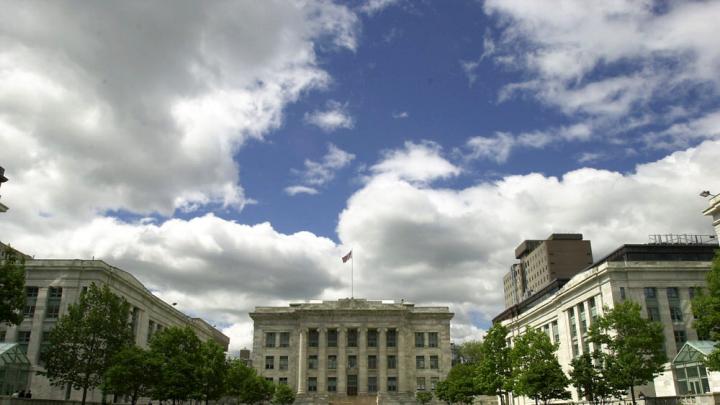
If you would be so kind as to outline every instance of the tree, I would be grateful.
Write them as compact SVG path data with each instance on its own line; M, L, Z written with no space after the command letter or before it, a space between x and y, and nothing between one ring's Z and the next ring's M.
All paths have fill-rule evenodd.
M436 390L437 397L448 402L453 403L471 404L473 400L474 396L481 394L474 382L475 366L471 364L459 364L451 368L446 379L438 383Z
M258 376L254 369L247 366L241 361L236 359L231 361L229 365L226 379L227 383L227 393L237 398L240 403L253 404L263 401L270 400L273 396L274 387L271 383L260 376Z
M664 348L664 337L662 324L641 317L641 305L631 301L626 301L617 305L611 310L605 309L606 314L602 317L598 318L589 330L590 342L597 347L603 346L607 348L608 376L612 387L617 390L630 390L633 404L635 404L634 386L642 385L650 381L663 370L663 365L667 360Z
M200 387L199 398L204 400L207 405L209 400L218 400L225 392L225 380L228 366L223 349L215 341L209 340L201 344L201 354L199 368L199 381Z
M699 336L701 336L720 343L720 250L718 250L715 257L710 271L707 276L707 285L708 289L707 293L700 291L692 301L693 312L696 319L694 324ZM704 360L707 368L714 371L720 371L720 350L717 345L712 353Z
M99 386L105 373L111 365L112 357L124 348L132 343L132 333L129 318L130 305L125 300L112 293L106 284L101 288L92 283L86 292L82 293L78 302L69 306L67 313L60 318L48 338L48 348L45 354L45 371L41 373L47 377L54 386L70 385L74 388L82 390L82 404L86 401L87 390Z
M3 252L3 257L0 267L0 324L7 323L15 325L19 325L23 319L23 311L25 304L25 278L24 259L21 254L9 246L5 246Z
M475 364L479 363L482 359L483 353L483 348L482 350L483 342L481 341L467 341L458 346L458 353L462 363L468 363Z
M507 345L506 337L508 333L507 328L500 324L496 324L489 329L483 341L481 355L482 361L479 362L476 369L475 384L483 394L499 397L501 405L508 403L508 392L510 391L512 383L512 371L510 353L510 349Z
M139 397L145 396L150 393L150 388L157 377L158 373L156 365L151 361L148 351L136 346L128 346L124 348L113 357L112 365L105 374L104 385L107 391L119 395L128 395L131 399L131 404L135 405Z
M293 404L295 400L295 395L292 389L288 385L284 384L281 384L276 387L271 403L275 405L286 405Z
M528 329L525 333L516 339L515 344L511 352L513 375L513 393L533 398L536 402L541 401L545 404L552 399L568 399L572 396L566 388L569 383L569 378L564 374L555 354L558 345L552 344L548 336L540 330Z
M431 391L419 391L421 392L417 392L416 397L417 402L424 405L424 404L428 404L433 399L433 395Z
M583 396L589 401L596 403L604 403L607 398L614 397L618 397L622 394L612 386L613 377L608 367L611 361L608 355L598 350L591 353L584 353L571 361L572 369L570 373L570 379L572 383L578 390L581 396Z
M152 397L161 400L171 400L174 405L178 401L183 401L196 396L202 390L200 370L202 361L201 341L189 327L169 327L158 332L150 339L150 358L158 369L158 376L151 390Z

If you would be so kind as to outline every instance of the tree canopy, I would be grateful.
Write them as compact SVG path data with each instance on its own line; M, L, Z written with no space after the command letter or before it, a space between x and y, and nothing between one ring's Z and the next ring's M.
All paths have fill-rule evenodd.
M128 321L130 306L125 300L112 293L106 284L101 288L92 283L86 292L82 293L78 302L70 305L66 313L58 321L48 338L49 344L45 356L45 370L42 374L46 376L54 386L72 385L76 389L82 390L82 403L85 403L87 390L100 385L114 355L132 343L131 325Z
M605 309L606 314L595 321L589 331L590 341L597 347L604 345L607 349L607 358L608 378L615 389L630 390L633 402L635 403L634 387L652 381L656 375L663 371L663 365L667 360L664 345L664 337L662 324L641 317L641 305L631 301L626 301L616 305L612 310Z
M475 383L481 393L486 395L499 396L501 405L506 404L508 399L507 394L511 387L512 383L512 371L510 353L510 348L508 347L506 337L508 333L507 328L500 324L496 324L491 327L486 334L481 347L481 359L476 368L475 379Z
M284 384L281 384L276 387L271 402L274 405L286 405L293 404L295 400L295 395L292 389L288 385Z
M465 342L459 345L457 350L462 363L466 363L477 364L481 362L483 354L483 342L481 341L474 340Z
M692 304L693 312L696 319L694 324L699 336L718 342L720 342L720 250L718 250L715 257L710 271L707 276L707 292L698 289L698 293L694 298ZM720 371L720 351L717 346L705 361L707 368L714 371Z
M439 399L452 403L471 404L473 400L474 396L482 394L474 382L474 376L476 368L474 364L456 364L450 371L446 379L439 382L436 388L436 394Z
M6 245L3 250L3 257L0 267L0 324L7 323L15 325L19 325L23 319L23 311L25 304L25 278L24 259L16 250Z
M158 368L159 374L151 390L152 397L159 400L169 400L174 403L198 396L202 389L200 365L202 361L201 341L189 327L169 327L155 333L150 342L150 357Z
M227 393L237 398L242 403L253 404L272 399L274 392L273 384L267 381L256 373L255 370L247 366L241 360L232 360L229 365L227 376Z
M199 386L200 384L199 398L204 400L206 404L211 400L218 400L225 392L225 381L227 373L228 364L225 358L225 354L222 348L214 341L209 340L201 344L201 353L199 367Z
M124 348L113 357L112 365L105 374L104 385L108 392L120 395L128 395L131 399L131 404L135 405L138 399L149 394L150 390L157 378L159 371L156 365L150 358L148 351L137 346L132 345Z
M528 329L525 333L517 338L511 352L513 376L512 382L514 394L523 395L545 403L552 399L568 399L572 396L566 388L569 384L569 380L562 370L555 354L557 346L552 344L548 336L540 330Z

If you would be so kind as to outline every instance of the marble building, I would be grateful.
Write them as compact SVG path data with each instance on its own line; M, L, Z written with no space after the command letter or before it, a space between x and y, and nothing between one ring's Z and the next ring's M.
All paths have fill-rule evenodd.
M289 384L297 393L298 403L326 404L330 403L379 404L414 404L416 391L433 390L437 382L445 378L451 367L450 322L453 316L447 307L423 307L404 302L396 303L358 299L342 299L337 301L294 303L286 307L258 307L250 315L254 322L253 354L252 363L260 375L279 384Z

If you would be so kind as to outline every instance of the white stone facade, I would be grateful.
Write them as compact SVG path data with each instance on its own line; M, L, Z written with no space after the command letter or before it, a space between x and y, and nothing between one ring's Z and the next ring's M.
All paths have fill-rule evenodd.
M450 334L450 321L453 315L446 307L418 307L408 303L386 303L361 299L342 299L338 301L292 304L288 307L258 307L250 316L254 320L253 365L259 374L278 383L287 383L298 395L298 403L324 404L330 402L388 404L415 403L415 391L432 390L436 382L445 378L451 367Z
M667 356L670 361L686 340L698 340L697 334L693 326L693 316L691 308L691 297L695 288L706 285L705 277L711 266L709 259L717 246L694 247L694 251L703 253L692 253L689 260L662 260L662 246L657 246L658 255L648 257L653 260L628 260L616 261L621 255L609 260L602 260L589 269L575 276L557 292L524 308L516 306L508 309L494 319L508 327L510 341L520 335L529 327L540 328L550 335L551 340L559 344L557 357L566 374L571 370L570 363L573 358L592 348L587 341L587 332L594 318L602 315L604 307L613 308L615 304L627 300L632 300L642 305L644 315L658 319L664 326ZM676 395L671 369L668 362L667 372L648 385L636 388L636 395L641 392L646 396L663 396ZM513 403L519 405L534 404L533 400L522 398L513 398ZM578 397L576 390L569 387L573 394L573 401L583 400ZM624 246L613 253L621 252ZM653 246L646 251L652 252ZM675 250L683 248L675 246Z
M703 211L703 214L706 215L711 216L715 230L716 234L720 239L720 195L716 195L709 200L709 204L708 208Z
M22 343L27 349L27 355L33 367L30 386L34 398L47 399L65 399L69 393L62 387L52 387L46 378L34 373L43 369L40 356L43 343L48 333L54 326L58 318L66 312L69 305L77 301L83 289L94 283L99 286L108 285L113 293L125 298L131 304L131 314L136 344L145 348L151 335L160 329L172 326L190 326L201 340L215 339L226 351L230 339L201 319L189 317L163 301L149 291L130 273L111 266L99 260L27 260L25 264L26 272L26 288L29 293L26 299L26 317L19 326L0 325L0 337L9 342ZM101 402L101 393L99 389L88 392L88 401ZM81 391L72 391L68 395L71 400L81 400Z

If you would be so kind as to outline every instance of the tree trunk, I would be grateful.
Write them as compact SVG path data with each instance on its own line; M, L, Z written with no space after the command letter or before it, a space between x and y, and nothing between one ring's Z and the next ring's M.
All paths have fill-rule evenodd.
M634 390L634 386L631 386L630 388L632 401L633 405L636 405L635 395Z
M85 405L86 401L87 389L87 387L83 387L83 391L81 404L84 405Z

